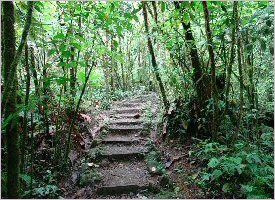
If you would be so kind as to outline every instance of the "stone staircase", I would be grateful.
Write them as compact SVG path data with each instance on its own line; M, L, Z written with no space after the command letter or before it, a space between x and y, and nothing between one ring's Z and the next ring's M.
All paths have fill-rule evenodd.
M95 169L96 173L100 175L100 180L96 182L93 198L120 198L122 194L131 194L126 198L137 198L136 196L140 191L152 188L156 183L157 177L150 174L150 169L145 161L146 154L149 152L149 148L147 144L150 139L150 132L147 127L145 110L151 109L151 113L156 112L156 105L152 106L154 104L158 101L156 94L152 93L147 95L142 95L135 98L114 103L109 112L109 120L106 124L106 128L98 137L94 138L93 147L90 151L92 154L96 154L94 161L99 167ZM99 163L104 160L104 165Z

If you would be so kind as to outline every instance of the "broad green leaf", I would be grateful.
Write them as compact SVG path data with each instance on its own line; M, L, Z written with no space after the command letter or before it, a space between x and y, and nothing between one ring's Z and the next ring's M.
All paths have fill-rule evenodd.
M208 167L213 168L214 168L219 165L220 161L216 158L213 158L209 161L208 166Z
M30 184L31 182L31 177L30 176L25 174L22 174L20 175L22 179L26 184Z
M137 15L133 15L133 19L137 22L139 22L139 19Z
M222 191L226 193L230 192L230 184L229 183L225 183L222 188Z
M56 49L51 49L49 52L49 56L51 56L56 53Z
M125 18L127 18L131 20L133 18L131 14L130 13L126 13L124 14Z
M115 39L114 41L114 45L116 49L118 47L118 43Z
M122 36L122 32L123 28L121 26L117 26L117 32L119 36Z
M79 61L79 65L82 67L86 67L87 65L85 61Z
M68 65L64 62L60 62L59 65L61 67L66 67Z
M217 179L224 173L220 170L217 170L217 169L213 171L212 174L213 180Z
M66 58L70 58L71 54L71 52L69 51L62 51L62 56Z
M79 41L84 42L85 42L85 40L82 36L78 35L75 35L75 39L76 37Z
M190 22L190 17L188 13L186 12L185 12L182 17L183 17L184 23L187 24Z
M81 49L81 45L78 43L75 42L71 44L80 51Z
M35 6L34 7L38 12L43 13L43 10L42 12L43 7L44 7L42 3L40 2L38 2L33 5ZM41 4L36 4L39 3ZM42 9L40 8L42 7Z
M56 79L57 84L62 85L66 84L65 83L70 81L72 79L64 77L58 77L60 78Z
M85 83L85 77L86 79L85 74L84 72L80 72L78 75L78 79L83 83Z
M166 8L166 6L165 2L161 2L161 11L164 12Z
M59 34L55 35L53 39L58 40L59 39L60 40L64 40L65 39L65 35L62 33L57 33Z
M70 68L75 68L77 66L77 62L75 61L74 61L68 64L69 69Z
M210 180L210 176L212 175L209 174L205 174L202 176L202 180L208 180L206 181Z

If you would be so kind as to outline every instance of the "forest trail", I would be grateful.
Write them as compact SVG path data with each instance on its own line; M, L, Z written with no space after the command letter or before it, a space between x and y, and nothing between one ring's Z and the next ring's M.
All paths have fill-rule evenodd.
M147 143L151 140L151 134L149 120L145 120L150 116L152 117L156 115L158 100L158 96L154 93L138 96L131 99L117 102L114 103L108 113L108 120L103 130L99 136L94 139L90 154L97 166L95 169L95 173L100 177L97 182L95 182L94 198L118 198L118 196L125 195L129 198L137 198L139 194L142 190L146 190L153 187L156 183L157 177L150 175L150 169L145 160L147 154L150 148Z

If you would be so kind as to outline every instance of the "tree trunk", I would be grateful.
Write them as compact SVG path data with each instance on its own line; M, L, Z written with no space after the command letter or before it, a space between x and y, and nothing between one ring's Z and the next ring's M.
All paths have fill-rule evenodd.
M20 43L16 52L15 51L15 44L16 40L15 35L15 29L14 27L15 23L14 4L11 0L3 3L3 17L4 31L3 29L4 37L4 50L3 55L4 65L4 90L3 94L4 112L4 116L5 120L10 119L10 120L5 128L5 132L7 136L7 198L11 198L16 199L20 198L19 177L19 172L20 162L18 142L18 121L16 113L17 109L17 66L21 56L23 48L24 47L31 23L33 7L33 2L28 2L26 21L24 27Z
M230 83L232 71L233 63L234 65L235 48L235 38L236 26L236 22L237 18L236 18L238 10L237 11L238 3L237 1L234 1L233 6L233 16L235 23L232 29L232 36L231 49L231 53L230 60L227 71L226 83L225 96L225 113L227 113L228 107L229 91L230 87Z
M31 66L30 68L32 72L33 78L36 94L38 98L38 110L41 115L43 114L43 112L41 104L41 100L40 87L39 85L37 72L35 68L35 64L34 49L33 47L30 48L31 56L30 54L31 60Z
M246 33L245 43L246 41L246 58L248 66L247 65L248 69L249 87L248 89L249 93L249 99L250 105L249 105L251 109L255 108L255 88L253 79L254 69L252 60L253 50L253 42L249 43L248 34L248 30ZM251 45L251 48L248 48L248 45Z
M120 66L121 64L121 69L122 83L122 88L124 92L126 90L125 81L124 70L124 66L121 62ZM122 50L121 45L122 47L120 36L119 39L119 50L122 55Z
M202 68L201 65L200 60L194 38L191 30L191 26L190 21L187 25L183 20L181 21L184 31L185 29L185 40L186 46L189 46L190 50L191 64L192 62L193 72L194 72L192 78L195 85L195 90L197 94L197 98L198 100L195 106L196 108L197 118L203 118L204 116L204 110L206 106L206 102L211 96L211 89L209 86L209 81L207 76L203 74ZM178 2L174 2L175 8L180 11L182 15L184 14L185 10L180 7L180 3Z
M75 71L76 71L75 69L76 65L75 67L71 67L70 70L70 89L73 100L74 99L76 94L76 75ZM74 56L75 48L73 47L71 47L71 53L70 62L73 63L74 61Z
M211 128L212 134L212 136L216 137L217 120L218 110L217 105L218 97L216 83L216 74L215 57L213 48L213 44L212 33L210 27L209 11L208 9L207 2L205 1L201 2L203 3L205 19L205 24L206 32L208 43L208 49L210 58L211 68L211 94L213 101L213 119Z
M47 99L49 99L48 94L48 87L46 82L47 76L47 72L46 57L46 53L44 49L43 52L43 97L44 95L43 101L43 105L44 107L43 112L44 116L45 132L48 136L49 134L49 127L48 110L48 104L49 100Z
M112 53L111 60L111 80L112 80L111 82L112 92L115 92L116 87L115 70L116 72L115 66L115 62L113 54ZM114 42L114 37L115 36L111 35L111 52L113 53L115 51Z
M28 61L29 56L28 55L28 46L26 43L25 48L25 59L26 63L25 67L26 73L26 86L25 101L25 105L26 109L24 111L23 127L23 131L21 141L21 173L24 173L25 161L25 150L26 146L27 130L27 124L28 120L27 116L28 112L27 108L29 103L30 84L30 67Z
M190 47L190 51L191 61L194 71L193 80L196 86L196 90L199 101L201 101L202 105L205 105L205 101L209 99L210 97L210 92L206 85L204 84L207 84L206 78L203 74L197 49L197 48L195 44L195 40L192 33L191 29L191 25L190 22L187 24L186 25L184 21L182 21L182 25L185 31L185 38L186 42ZM183 14L184 10L179 8L181 7L180 6L179 2L174 2L176 9L180 10L181 14ZM203 82L205 81L206 83Z
M151 39L149 33L148 19L146 5L147 7L147 3L146 2L142 2L143 9L143 13L145 26L145 30L147 35L147 39L149 51L151 55L152 67L153 65L154 72L159 85L162 96L163 102L166 110L167 112L169 108L168 101L166 95L164 86L159 73L157 64L155 56Z
M239 130L240 132L242 118L243 106L244 103L243 94L244 87L243 86L244 83L243 78L243 72L241 58L241 34L239 30L239 20L238 13L236 13L236 20L237 18L236 25L236 31L238 36L237 41L237 47L238 65L239 76L240 90L240 97L239 112L238 127L236 133L235 142L237 142L238 136Z
M153 10L154 14L154 18L156 25L158 22L158 18L157 9L156 2L154 1L152 1Z
M86 87L88 81L93 68L94 68L95 64L95 62L93 62L86 77L85 76L85 81L83 86L82 89L80 96L78 100L76 108L74 112L73 118L70 125L69 129L67 142L65 152L65 160L64 164L67 164L67 161L70 150L71 142L71 137L75 120L76 120L80 106L81 101L85 91ZM88 63L87 66L88 68Z

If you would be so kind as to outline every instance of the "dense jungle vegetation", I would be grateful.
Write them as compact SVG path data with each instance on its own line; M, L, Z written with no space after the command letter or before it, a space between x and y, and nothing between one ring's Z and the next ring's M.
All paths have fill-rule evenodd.
M272 1L208 2L199 1L191 2L167 2L157 1L133 2L113 1L109 2L97 1L84 2L70 1L43 2L3 1L1 5L1 50L2 66L1 93L1 131L1 194L3 198L64 198L69 186L65 184L72 171L75 162L83 162L88 143L92 143L94 128L88 129L89 124L96 123L97 116L110 109L113 102L154 92L158 94L160 101L159 117L156 138L151 140L162 150L162 144L168 146L177 141L178 153L186 153L185 157L180 158L196 169L196 173L189 173L187 168L180 166L176 169L179 177L183 182L174 187L167 192L161 191L155 195L159 198L173 198L191 184L200 190L203 198L274 198L274 146L273 142L274 116L274 75L273 71L274 41L274 10ZM191 146L186 152L180 152L187 144ZM73 158L74 152L80 152L81 157ZM97 166L88 162L88 167ZM152 115L149 121L156 121ZM171 162L179 162L177 158ZM80 185L86 184L80 181Z

